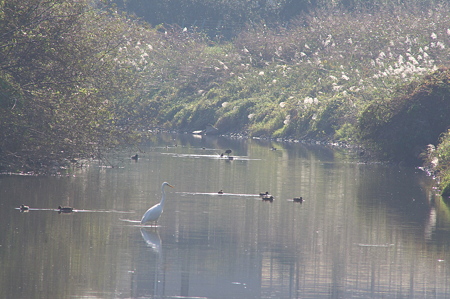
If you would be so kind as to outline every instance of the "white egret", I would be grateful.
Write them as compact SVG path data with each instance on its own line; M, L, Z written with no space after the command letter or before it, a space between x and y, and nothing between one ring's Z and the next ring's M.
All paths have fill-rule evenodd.
M157 204L147 210L143 216L141 220L141 224L145 224L147 222L157 222L163 211L164 204L165 198L165 194L164 187L167 186L174 188L173 186L166 182L163 182L161 188L162 197L160 203Z

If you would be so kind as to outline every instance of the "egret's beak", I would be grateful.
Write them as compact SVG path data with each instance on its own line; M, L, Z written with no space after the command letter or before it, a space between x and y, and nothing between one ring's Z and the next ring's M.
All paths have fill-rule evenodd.
M173 188L175 187L169 184L168 185L169 187Z

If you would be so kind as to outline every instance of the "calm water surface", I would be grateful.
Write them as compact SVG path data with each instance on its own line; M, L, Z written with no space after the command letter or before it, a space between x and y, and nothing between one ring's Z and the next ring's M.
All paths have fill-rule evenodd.
M416 169L361 163L345 151L298 144L271 143L259 140L238 140L222 138L196 138L190 135L158 135L141 146L140 159L136 162L128 158L136 152L129 150L107 157L114 168L94 162L69 176L34 177L18 176L0 176L0 298L365 298L450 298L450 209L434 192L431 179ZM162 181L170 182L176 189L168 188L165 208L157 227L143 227L131 221L140 219L147 208L159 201ZM76 211L69 214L58 214L54 209L59 205L72 205ZM262 202L257 194L268 191L276 198L273 202ZM22 203L34 209L23 213L16 209ZM233 160L218 155L231 148ZM306 200L301 204L288 200L300 196ZM226 194L216 194L221 188Z

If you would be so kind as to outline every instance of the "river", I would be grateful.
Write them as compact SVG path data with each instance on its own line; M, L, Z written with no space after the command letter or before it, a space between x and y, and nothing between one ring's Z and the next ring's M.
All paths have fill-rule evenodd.
M0 298L444 298L450 298L450 210L433 189L433 180L418 169L365 162L347 150L299 143L283 143L264 140L186 135L157 134L138 147L109 154L106 160L92 162L67 174L44 176L0 175ZM163 213L156 226L136 223L148 208L160 201L161 185L165 180L175 187L165 188L167 196ZM58 205L74 207L73 213L57 213ZM267 191L274 197L274 201L263 201L258 194ZM17 209L22 204L30 206L28 212ZM293 202L292 198L302 196L303 203ZM137 161L129 158L136 153L140 156ZM228 158L225 149L232 150Z

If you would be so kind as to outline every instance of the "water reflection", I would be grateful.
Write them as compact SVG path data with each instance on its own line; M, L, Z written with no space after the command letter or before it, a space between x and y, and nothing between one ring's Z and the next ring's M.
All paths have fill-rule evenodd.
M138 288L138 292L137 297L146 296L150 295L158 298L162 298L164 291L164 277L163 258L161 246L161 239L158 231L156 230L152 231L142 228L140 230L142 237L147 245L152 251L145 250L143 254L148 255L148 259L144 259L144 263L141 264L142 261L138 261L141 266L137 266L140 271L138 271L138 276L139 274L143 275L142 281L142 285L147 286L144 288ZM145 267L149 267L148 271L144 271L140 269ZM145 279L148 279L147 284L145 284ZM153 267L153 271L150 269ZM146 275L140 273L146 273ZM153 288L149 287L153 285ZM146 263L145 260L149 262Z
M161 239L158 231L154 232L148 231L146 229L142 228L141 227L140 231L143 238L146 243L149 247L153 249L153 251L159 255L161 254Z
M0 177L0 220L3 229L0 233L0 298L59 298L76 297L117 298L163 298L186 297L225 298L424 298L450 298L449 272L450 250L450 211L447 204L433 194L431 180L415 169L363 163L345 151L296 143L220 138L194 138L188 135L172 135L158 134L141 147L138 160L130 159L136 150L113 154L108 159L121 167L108 168L94 164L71 177ZM160 201L160 184L167 179L178 189L168 191L165 208L156 228L135 225L147 208ZM60 215L50 208L61 204L77 207L73 213ZM276 199L271 202L263 202L259 194L267 191ZM234 160L220 158L226 149L231 149ZM20 213L19 207L23 203L30 206L29 213ZM300 196L305 200L302 204L292 200Z

